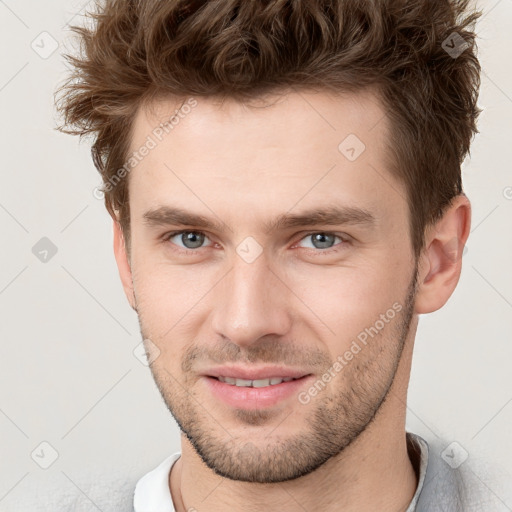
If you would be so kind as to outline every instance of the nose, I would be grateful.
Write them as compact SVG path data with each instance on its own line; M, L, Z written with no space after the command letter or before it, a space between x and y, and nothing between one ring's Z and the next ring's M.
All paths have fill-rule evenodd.
M263 253L254 261L250 263L235 255L232 269L216 287L213 310L212 327L216 335L224 338L242 347L247 347L258 342L261 338L268 335L283 336L290 330L291 324L290 305L293 303L290 290L283 282L276 271L270 268Z

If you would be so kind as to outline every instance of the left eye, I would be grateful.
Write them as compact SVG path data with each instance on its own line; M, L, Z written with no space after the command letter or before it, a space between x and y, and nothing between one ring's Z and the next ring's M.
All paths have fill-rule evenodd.
M339 239L341 242L345 242L341 237L331 233L317 232L319 233L310 233L300 240L311 240L312 246L307 248L319 249L321 250L330 249L338 244L335 243L335 239Z
M191 250L196 249L201 247L205 240L208 240L208 237L203 233L196 231L182 231L178 232L170 233L164 238L168 241L170 241L179 247ZM176 242L172 239L175 239L182 244Z

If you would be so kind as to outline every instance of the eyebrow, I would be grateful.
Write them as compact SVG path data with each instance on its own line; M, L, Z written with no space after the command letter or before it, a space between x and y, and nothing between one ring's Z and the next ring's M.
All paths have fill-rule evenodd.
M375 216L369 211L363 208L351 207L328 206L300 212L293 214L288 213L282 214L263 225L266 234L281 230L319 225L373 225L377 222ZM220 231L224 229L225 223L179 208L167 206L162 206L146 211L143 215L144 223L148 226L165 226L169 225L192 226L202 229Z

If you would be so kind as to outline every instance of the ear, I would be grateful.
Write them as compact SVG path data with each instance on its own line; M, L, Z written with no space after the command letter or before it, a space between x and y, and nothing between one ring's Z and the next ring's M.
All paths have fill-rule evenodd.
M441 219L428 229L425 235L425 247L420 257L418 271L418 288L415 305L415 312L419 314L429 313L440 309L447 301L452 294L459 280L462 266L462 257L464 246L469 235L471 222L471 206L467 197L463 193L454 199L443 215Z
M118 220L114 218L113 221L113 239L114 253L119 273L124 290L131 307L136 311L137 311L133 285L132 273L127 251L125 238L122 229Z

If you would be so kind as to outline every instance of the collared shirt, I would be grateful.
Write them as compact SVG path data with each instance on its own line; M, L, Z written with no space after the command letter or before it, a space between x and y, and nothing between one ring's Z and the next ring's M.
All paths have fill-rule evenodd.
M421 437L408 431L406 435L409 456L416 472L418 483L415 493L406 512L491 512L502 510L497 508L496 501L488 501L485 496L479 494L479 498L475 498L466 484L461 468L464 462L464 454L460 445L449 445L444 452L430 453L429 444ZM134 494L134 512L175 512L169 488L169 477L172 466L181 457L179 452L168 457L154 469L142 477L137 483Z

